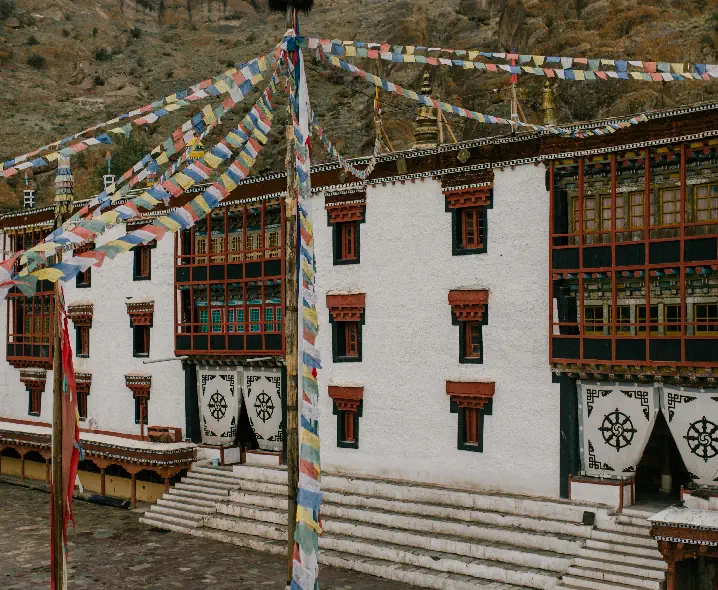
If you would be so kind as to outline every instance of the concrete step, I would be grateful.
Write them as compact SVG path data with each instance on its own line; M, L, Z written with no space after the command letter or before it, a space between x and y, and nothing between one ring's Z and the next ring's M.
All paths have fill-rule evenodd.
M170 492L177 491L184 491L193 492L198 497L202 499L223 501L228 499L229 495L229 491L221 491L214 489L209 489L203 486L189 484L181 482L176 484Z
M633 507L629 507L622 510L621 514L625 516L639 518L646 520L657 513L661 509L653 510L647 510Z
M180 509L173 508L161 505L155 505L150 508L149 513L154 516L159 515L172 517L189 522L198 523L202 523L203 519L203 515Z
M646 538L650 538L650 526L638 526L622 524L612 519L612 520L600 523L596 530L619 533Z
M202 515L208 514L216 512L214 505L210 506L195 505L195 504L182 501L178 501L179 496L168 496L173 499L167 499L167 497L159 498L156 504L158 506L165 507L177 510L182 510L191 513Z
M662 580L640 576L631 576L624 574L608 572L604 570L588 568L579 566L571 566L568 571L568 575L589 579L593 579L608 583L617 583L635 587L637 589L660 590L664 584Z
M197 520L180 517L149 511L144 514L143 518L146 520L151 520L157 523L164 523L182 527L190 530L196 528L203 526L202 520L197 521ZM160 524L156 524L153 526L160 526Z
M611 531L596 530L591 534L591 539L614 543L657 549L657 542L651 537L638 536L619 533Z
M626 544L589 539L585 543L585 547L589 549L633 555L650 558L660 558L660 553L658 550L657 545L653 547L644 547Z
M576 575L564 575L559 588L577 588L595 590L638 590L638 587L634 585L629 585L624 582L604 581L593 578L589 578Z
M641 527L645 529L650 529L651 524L643 517L632 516L624 514L618 514L615 518L617 523L623 525L627 525L637 527Z
M425 568L414 566L410 567L380 559L368 558L358 560L353 556L333 551L321 551L319 559L320 564L348 569L394 581L400 582L434 590L520 590L518 586L489 581L483 581L472 577L459 575L449 575Z
M579 556L588 559L595 559L607 561L614 561L621 562L627 565L641 567L651 568L655 570L661 570L665 571L667 567L666 563L660 557L650 558L629 554L588 548L584 548L580 550ZM659 557L660 555L657 551Z
M581 524L585 510L600 511L605 509L587 507L568 502L535 499L526 497L474 492L425 485L411 484L396 481L323 474L322 488L325 493L331 492L427 504L436 504L452 507L465 508L572 523ZM239 480L259 482L279 486L286 486L286 470L278 467L240 465L233 468L233 476ZM194 467L191 472L213 475L227 479L229 471L202 465ZM242 490L268 492L271 489L258 487L251 489L243 485ZM274 488L274 493L282 494L283 490Z
M161 519L155 519L146 514L140 518L138 521L149 526L177 532L185 534L194 534L193 528L177 525Z
M483 553L477 549L473 551L475 555L461 555L460 550L450 552L434 550L430 547L418 547L415 543L404 545L371 536L358 538L354 535L342 534L326 530L324 535L319 539L320 550L320 558L327 550L338 551L346 555L352 555L354 560L363 561L368 557L445 572L518 585L522 587L550 590L556 587L558 573L535 568L522 564L509 563L493 559L478 557ZM207 528L215 528L235 534L258 538L268 538L278 542L286 538L286 526L228 516L214 516L207 519ZM486 548L493 555L501 555L505 557L508 553Z
M611 561L607 559L597 559L591 558L579 557L574 560L574 566L597 570L601 570L610 573L623 574L630 576L644 577L660 581L665 580L666 574L665 569L655 569L644 565L634 566L621 561Z
M216 503L215 501L196 498L192 492L188 492L184 490L178 490L173 494L174 487L161 498L171 501L193 506L211 508L213 509Z
M183 483L200 486L209 489L216 490L219 492L230 491L236 489L236 484L233 482L223 480L225 479L207 477L203 474L194 474L191 472L182 479Z

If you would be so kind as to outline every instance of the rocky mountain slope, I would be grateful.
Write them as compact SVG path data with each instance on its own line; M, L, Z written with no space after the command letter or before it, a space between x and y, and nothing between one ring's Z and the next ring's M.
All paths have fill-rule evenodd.
M215 74L272 47L287 28L283 15L268 13L266 0L0 0L0 158L6 159ZM630 56L657 61L718 62L718 0L377 0L316 0L314 12L302 18L302 33L331 38L529 53L620 58ZM614 82L558 82L555 86L558 123L618 115L718 98L718 84L702 82L662 83ZM347 155L367 154L372 146L371 87L319 64L309 64L309 82L314 108L338 148ZM509 114L508 75L431 67L435 97L498 116ZM184 111L137 135L134 141L113 147L113 172L121 173L186 117ZM413 104L383 93L384 122L395 149L411 146ZM78 197L85 197L98 190L106 151L90 150L72 160ZM361 67L418 90L423 67L363 60ZM527 75L520 78L521 104L529 120L540 120L542 78ZM275 141L257 169L282 168L281 130L275 130ZM0 182L0 204L18 207L21 179L16 177L11 182ZM502 132L453 119L454 130L461 139ZM36 175L40 205L52 200L53 171ZM240 111L222 122L226 129L245 113ZM278 124L285 122L284 108L278 108ZM314 159L323 158L319 147Z

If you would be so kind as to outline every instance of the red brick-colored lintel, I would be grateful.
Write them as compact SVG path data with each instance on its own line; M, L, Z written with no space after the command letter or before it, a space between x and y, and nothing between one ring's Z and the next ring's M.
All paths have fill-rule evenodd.
M336 204L327 204L326 207L328 214L330 223L339 223L359 221L363 218L365 205L364 203L344 204L338 203Z
M365 308L366 293L353 293L351 294L327 294L326 298L326 302L334 321L361 321L361 315Z
M133 326L148 325L152 324L154 309L154 302L127 302L127 312L130 317Z
M46 386L47 373L44 371L28 371L20 369L20 380L25 386L28 392L36 391L43 392Z
M75 373L76 387L77 393L84 393L89 394L91 386L92 380L92 373Z
M446 392L450 397L452 402L456 402L459 407L481 409L493 398L495 390L495 382L490 382L446 381Z
M491 188L470 188L456 190L446 189L443 191L446 197L447 203L450 209L469 207L489 206L491 201Z
M484 289L482 290L455 290L449 291L448 297L448 301L458 321L482 321L488 303L489 291Z
M93 318L93 303L87 304L69 304L67 310L67 315L70 320L72 320L76 327L91 327Z
M363 398L364 386L328 386L328 395L334 400L337 410L344 411L356 412L359 404Z

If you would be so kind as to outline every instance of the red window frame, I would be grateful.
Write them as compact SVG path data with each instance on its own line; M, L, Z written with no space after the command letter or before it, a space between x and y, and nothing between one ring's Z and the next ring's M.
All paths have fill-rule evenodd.
M343 413L343 442L351 443L355 443L356 439L354 429L355 416L355 412L345 410Z
M478 430L479 420L479 414L480 410L477 408L466 407L464 410L464 444L471 445L479 445L479 434Z
M150 279L151 275L151 247L148 245L144 245L136 247L135 271L134 280Z
M77 405L79 417L82 421L87 418L87 410L88 392L83 390L77 389Z
M483 207L468 207L459 209L461 232L461 248L465 250L479 249L483 248L484 244L483 233L484 233L483 220Z
M359 353L358 338L358 322L346 322L345 329L345 357L354 358L358 357Z
M345 261L357 259L357 252L356 243L357 229L356 222L347 222L340 224L341 238L341 259Z
M478 322L465 322L465 337L464 341L465 345L464 356L466 358L481 358L482 354L482 341L481 324ZM476 336L478 339L478 343L472 342L472 336ZM473 346L478 346L479 350L475 351ZM475 328L475 333L471 333Z
M148 325L133 326L133 356L138 357L149 357L150 349L150 326Z
M78 326L76 328L78 335L78 349L76 355L79 357L89 357L89 332L90 328L87 326Z

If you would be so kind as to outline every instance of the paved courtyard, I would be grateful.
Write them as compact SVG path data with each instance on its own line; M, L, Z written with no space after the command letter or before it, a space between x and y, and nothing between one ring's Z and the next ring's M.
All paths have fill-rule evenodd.
M71 589L158 590L211 588L215 590L254 590L262 588L284 589L285 563L280 557L213 541L150 528L140 523L135 512L75 501L74 505L77 528L69 531L69 580ZM49 588L49 495L43 492L0 483L0 590L33 590ZM322 567L320 575L320 587L324 590L416 590L413 587L346 570Z

